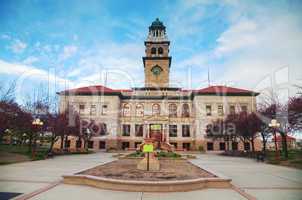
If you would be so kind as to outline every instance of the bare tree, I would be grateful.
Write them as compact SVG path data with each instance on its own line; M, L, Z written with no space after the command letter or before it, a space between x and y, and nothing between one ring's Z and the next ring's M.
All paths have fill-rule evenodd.
M9 83L7 87L6 86L5 84L1 83L0 84L0 101L3 102L13 102L15 99L15 93L16 83L15 81L11 81L13 82Z

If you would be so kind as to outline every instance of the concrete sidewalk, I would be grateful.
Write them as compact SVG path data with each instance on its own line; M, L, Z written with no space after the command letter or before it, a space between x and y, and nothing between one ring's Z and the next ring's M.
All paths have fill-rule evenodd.
M209 168L228 177L232 178L232 183L238 188L258 199L289 200L302 200L302 170L256 162L256 161L252 159L233 157L228 157L216 155L208 154L203 155L198 155L198 159L191 161L195 164L201 167Z
M111 153L96 153L94 154L76 155L56 156L55 158L51 159L29 162L20 163L0 166L0 192L10 192L27 194L44 187L59 181L62 180L62 175L65 174L74 173L82 169L88 168L114 160Z
M197 159L191 160L194 164L205 167L231 178L236 188L232 189L206 189L198 191L175 193L153 193L131 192L123 192L97 189L92 187L61 184L53 184L61 180L62 174L68 174L114 160L112 154L99 152L94 154L84 155L75 155L55 157L54 159L0 166L0 192L12 192L30 194L35 191L40 194L35 195L30 199L71 199L75 200L79 199L98 199L115 200L119 199L124 200L141 199L150 200L148 199L175 200L188 199L192 200L203 199L232 199L236 200L241 199L247 199L244 194L250 195L250 200L254 197L258 199L271 199L302 200L302 170L300 170L258 163L252 159L225 157L209 154L197 155Z

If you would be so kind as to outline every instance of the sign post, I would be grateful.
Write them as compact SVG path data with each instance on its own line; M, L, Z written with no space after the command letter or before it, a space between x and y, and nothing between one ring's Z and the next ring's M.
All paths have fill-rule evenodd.
M147 171L149 171L149 152L147 152Z
M146 153L147 153L147 171L149 171L149 165L150 155L148 155L154 151L154 149L153 144L145 144L143 147L143 152Z

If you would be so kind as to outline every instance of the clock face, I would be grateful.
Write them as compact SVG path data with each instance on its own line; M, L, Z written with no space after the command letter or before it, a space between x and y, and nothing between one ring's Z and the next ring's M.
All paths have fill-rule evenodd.
M163 71L161 67L157 65L155 66L151 69L152 73L156 76L161 75L159 74Z

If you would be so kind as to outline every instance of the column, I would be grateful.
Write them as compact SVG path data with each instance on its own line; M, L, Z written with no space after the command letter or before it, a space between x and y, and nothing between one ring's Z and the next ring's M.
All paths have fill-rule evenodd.
M164 142L165 140L165 135L167 127L167 124L162 124L163 127L162 136L161 142Z
M149 125L150 124L146 123L146 138L150 138L150 132Z
M143 137L144 139L147 138L147 133L148 135L147 130L148 124L147 126L146 122L144 122L143 129Z
M170 128L168 123L167 127L166 136L166 141L169 145L169 136L170 138L169 133L169 128Z

